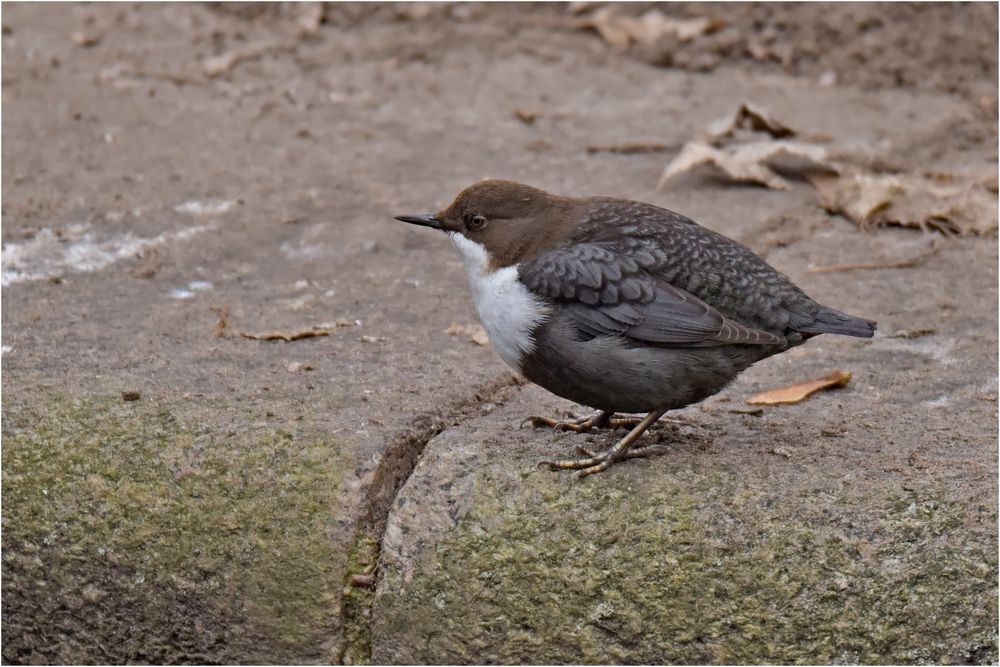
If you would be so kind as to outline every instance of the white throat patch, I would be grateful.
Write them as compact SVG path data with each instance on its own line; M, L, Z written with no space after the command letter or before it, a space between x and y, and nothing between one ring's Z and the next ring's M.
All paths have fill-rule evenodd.
M526 289L518 279L516 267L512 266L490 271L488 255L482 246L456 232L450 232L452 240L462 255L469 279L473 298L480 320L496 352L509 365L521 373L521 357L534 351L534 343L530 333L547 317L547 309L539 298Z

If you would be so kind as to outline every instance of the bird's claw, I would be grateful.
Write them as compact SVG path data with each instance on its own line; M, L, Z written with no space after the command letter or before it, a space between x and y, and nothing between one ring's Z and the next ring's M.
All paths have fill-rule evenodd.
M545 460L539 462L538 467L547 467L551 470L575 470L574 477L581 478L604 471L615 463L632 458L641 458L664 453L669 449L663 445L656 444L622 450L613 454L611 449L598 455L579 445L576 450L584 457L579 459Z
M600 411L585 417L578 417L559 420L541 416L532 416L525 419L521 424L521 428L530 423L533 428L549 427L556 431L571 431L579 433L589 432L592 428L602 428L612 421L610 413Z
M626 428L630 429L635 427L642 421L641 417L619 417L608 419L608 426L613 429Z
M551 418L539 416L532 416L525 419L521 424L521 429L529 423L535 429L545 427L551 428L555 431L570 431L581 432L590 429L586 424L587 418L559 420Z

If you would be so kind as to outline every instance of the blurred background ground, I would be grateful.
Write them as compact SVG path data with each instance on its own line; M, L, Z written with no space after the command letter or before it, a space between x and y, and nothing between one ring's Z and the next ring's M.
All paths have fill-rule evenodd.
M815 188L794 178L786 191L734 183L705 168L683 174L657 193L662 169L711 122L750 102L823 146L862 146L898 171L949 183L997 163L997 10L995 4L333 4L16 4L3 7L3 657L6 662L942 662L996 662L997 241L994 212L972 225L955 210L929 214L930 230L860 225L819 206ZM823 338L752 368L721 396L682 412L688 426L661 424L653 434L672 451L580 482L533 467L537 459L565 455L578 443L610 444L615 434L560 435L517 428L528 412L581 409L513 380L489 348L446 330L476 323L458 258L443 240L393 222L395 213L438 209L465 185L484 177L512 178L567 195L601 194L647 200L684 213L752 247L822 302L880 321L881 336L869 341ZM848 387L801 404L745 414L746 396L839 367L855 374ZM912 259L910 267L815 273L814 266ZM326 335L284 342L258 338L313 330Z

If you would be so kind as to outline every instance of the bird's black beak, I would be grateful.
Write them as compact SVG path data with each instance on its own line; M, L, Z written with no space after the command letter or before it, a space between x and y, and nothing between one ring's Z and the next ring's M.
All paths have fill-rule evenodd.
M441 222L434 217L434 214L419 214L417 215L406 215L396 216L395 219L404 222L412 224L430 227L436 229L443 229Z

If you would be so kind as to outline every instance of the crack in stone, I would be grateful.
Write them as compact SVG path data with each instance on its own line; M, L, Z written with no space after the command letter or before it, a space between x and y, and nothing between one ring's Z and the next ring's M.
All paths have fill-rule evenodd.
M512 373L503 373L479 385L470 393L450 402L441 409L415 416L408 427L394 436L385 447L366 490L364 503L354 531L355 537L350 554L340 605L340 639L335 643L332 655L334 664L352 664L369 661L371 654L370 639L371 613L379 572L382 542L392 504L416 467L428 443L448 427L482 415L481 404L487 402L501 405L511 398L505 389L522 387L527 381Z

